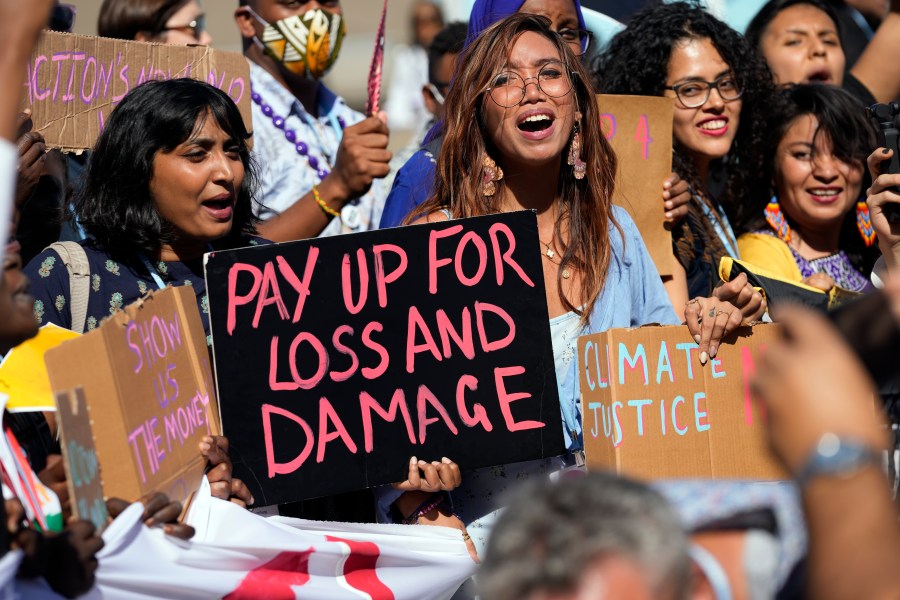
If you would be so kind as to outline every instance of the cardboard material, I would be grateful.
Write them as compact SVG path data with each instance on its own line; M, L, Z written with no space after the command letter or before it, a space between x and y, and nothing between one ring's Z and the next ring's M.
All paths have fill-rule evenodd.
M469 469L558 455L565 452L550 335L535 212L519 212L207 254L206 275L217 380L224 431L228 437L236 475L248 485L258 504L284 503L405 480L411 455L431 461L447 456Z
M90 520L100 531L105 527L109 516L104 498L101 471L94 442L92 421L89 408L82 388L77 388L56 395L57 415L61 433L61 442L67 478L67 485L74 516L80 519Z
M151 491L162 491L174 500L184 501L199 486L205 465L197 447L201 436L219 433L218 409L209 366L209 356L193 288L183 286L152 293L105 320L99 328L47 352L45 359L54 393L66 396L78 388L82 389L93 420L93 436L103 475L103 496L134 500Z
M118 40L45 31L38 42L28 66L22 107L32 107L35 130L43 134L48 146L66 151L78 151L91 148L110 113L126 93L147 80L189 77L207 82L221 89L234 99L241 111L248 129L252 131L251 122L249 64L242 55L199 46L192 47Z
M77 338L81 335L50 323L40 328L37 335L9 351L0 364L0 391L10 396L7 407L10 412L53 411L56 407L44 359L46 351L68 340Z
M618 163L614 202L628 211L638 228L660 275L671 275L673 266L672 238L670 231L665 228L665 212L662 195L664 181L672 173L672 135L674 104L672 98L619 95L597 95L601 114L601 128L616 152Z
M578 339L586 461L589 468L613 469L618 472L649 479L686 478L728 478L770 480L782 479L787 476L771 455L765 437L765 412L751 397L749 384L759 356L778 334L777 324L741 328L722 344L715 358L704 366L699 364L697 347L685 326L651 326L634 329L616 329Z

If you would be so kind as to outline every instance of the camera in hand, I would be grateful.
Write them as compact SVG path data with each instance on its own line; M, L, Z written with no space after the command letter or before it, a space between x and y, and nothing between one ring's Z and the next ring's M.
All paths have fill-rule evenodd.
M892 102L888 104L874 104L866 109L869 116L876 124L878 128L877 133L880 146L892 150L894 155L889 159L881 162L881 173L894 174L900 174L900 131L897 127L896 119L900 112L900 103ZM884 204L882 209L889 223L900 223L900 204L896 203ZM900 193L900 189L894 188L896 192Z

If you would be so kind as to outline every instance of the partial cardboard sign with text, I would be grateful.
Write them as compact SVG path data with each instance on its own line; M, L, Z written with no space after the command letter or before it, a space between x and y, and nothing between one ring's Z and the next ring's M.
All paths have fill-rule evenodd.
M650 326L633 329L612 329L604 333L581 337L578 344L586 459L589 468L604 468L646 479L692 478L727 478L769 480L783 479L786 475L768 450L764 409L754 401L750 392L750 383L759 356L777 336L778 325L767 324L740 328L721 345L715 358L702 366L698 359L698 346L692 339L686 326Z
M102 470L104 496L134 501L150 491L162 491L174 500L185 501L199 486L207 462L199 454L198 443L203 436L219 434L218 411L205 336L192 286L182 286L151 293L108 318L97 329L48 351L45 359L56 398L67 397L76 389L83 393L90 414L97 459Z
M602 131L615 150L618 160L618 169L613 202L627 210L637 226L660 275L671 275L673 265L672 238L670 231L665 228L665 213L663 197L663 184L672 172L672 135L674 104L671 98L621 95L598 95Z
M239 107L248 130L252 130L251 121L249 64L241 54L215 50L205 46L181 46L120 40L44 31L29 61L22 108L32 108L34 129L43 135L48 146L66 151L78 151L92 148L110 113L131 89L149 80L187 78L204 81L226 92Z

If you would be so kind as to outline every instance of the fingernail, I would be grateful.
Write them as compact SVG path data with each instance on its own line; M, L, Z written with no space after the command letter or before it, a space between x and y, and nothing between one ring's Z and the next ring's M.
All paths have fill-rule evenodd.
M672 213L670 212L666 212L665 214L665 218L667 219L671 219L672 217Z
M437 461L433 461L432 464L434 466L440 466L441 463Z
M204 452L210 450L211 448L210 444L209 444L205 442L200 442L199 446L201 450L201 452Z
M255 499L251 494L250 502L249 500L250 505L255 505Z
M418 463L418 460L416 456L412 456L410 460L410 465L413 465Z
M452 461L448 458L447 457L443 457L441 460L442 463L446 464L450 464Z
M699 344L701 340L701 336L698 334L697 334L692 337L694 337L695 343Z
M711 345L709 355L710 353L710 357L715 357L717 353L717 346L713 345Z
M883 148L882 151L883 154L888 154L890 152L888 148Z
M699 356L699 358L701 365L705 365L708 361L708 356L707 352L701 352Z
M419 460L417 464L420 466L424 466L428 464L427 462L423 460Z
M170 524L166 524L163 529L166 534L171 534L173 530L174 526Z

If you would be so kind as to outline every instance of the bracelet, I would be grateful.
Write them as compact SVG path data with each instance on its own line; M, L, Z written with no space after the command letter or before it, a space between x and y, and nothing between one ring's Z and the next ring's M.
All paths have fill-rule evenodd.
M328 215L340 219L342 214L328 205L321 197L318 190L317 186L314 185L312 189L313 196L315 201L322 210Z
M429 498L407 516L402 519L402 524L411 525L416 524L419 518L442 506L447 504L447 494L444 492L438 492L429 497Z

